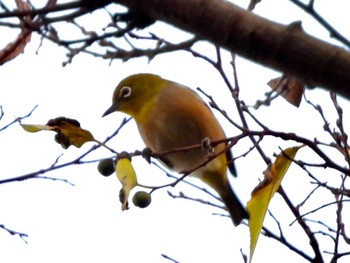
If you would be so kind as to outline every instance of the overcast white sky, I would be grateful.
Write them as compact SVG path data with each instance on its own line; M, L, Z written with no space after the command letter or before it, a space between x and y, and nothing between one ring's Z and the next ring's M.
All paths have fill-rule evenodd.
M167 190L176 194L183 191L190 196L208 198L200 192L181 183L173 189L158 190L152 195L153 203L146 209L138 209L131 205L131 210L121 212L118 196L120 185L115 176L103 177L97 172L96 163L65 168L44 175L69 180L75 187L60 181L37 179L0 185L0 223L11 229L29 234L27 245L17 236L11 236L0 228L0 262L138 262L171 262L160 255L165 254L182 263L193 262L242 262L240 249L249 254L249 234L246 226L233 227L230 218L210 215L220 210L189 201L168 197ZM119 113L101 119L102 113L110 106L112 93L116 84L130 74L141 72L155 73L193 88L200 87L210 94L215 87L214 98L234 117L236 113L229 92L216 72L202 61L184 53L167 54L157 57L150 63L144 58L132 60L126 63L104 61L85 55L77 56L72 64L63 68L61 64L65 59L65 51L45 41L36 56L39 40L35 35L23 55L1 67L0 76L1 81L0 102L5 114L0 123L0 128L17 117L27 114L35 105L40 105L24 123L46 123L49 118L64 116L76 119L98 139L103 140L115 130L126 115ZM84 145L81 149L71 148L64 150L53 140L54 134L47 132L32 134L24 132L18 124L0 133L1 156L0 179L17 176L48 167L63 153L60 163L72 160L90 148L92 144ZM318 131L322 131L322 121L304 102L298 110L280 98L269 108L263 108L256 113L270 128L301 133L312 139ZM242 91L241 98L251 104L269 90L265 83L272 78L277 77L278 73L238 58L237 64ZM322 38L329 37L325 31L286 0L278 1L264 0L255 11L271 19L285 24L302 19L304 29ZM239 159L237 165L239 177L231 181L235 190L245 204L249 200L251 191L257 184L265 167L263 161L255 152L247 157ZM281 262L288 254L288 262L303 262L302 258L269 239L261 238L255 254L255 262ZM325 5L321 13L344 34L350 37L348 12L350 5L338 0L330 4L322 0L315 1ZM119 151L133 151L144 147L134 123L130 122L109 145ZM313 254L308 246L308 241L297 226L287 227L292 217L280 197L276 195L270 209L286 216L286 236L292 233L292 244L305 244L307 253ZM170 179L140 158L132 160L142 184L156 185L167 183ZM308 177L293 167L283 183L294 202L300 202L308 191L296 192L300 185L310 186ZM269 156L292 144L287 142L266 140L263 145ZM308 95L326 107L330 107L328 95L321 90ZM98 150L85 159L90 160L111 156L107 150ZM238 131L231 127L222 117L218 116L228 135L235 135ZM237 145L235 152L241 154L251 146L248 140ZM10 39L7 31L0 31L0 46L4 46ZM167 26L160 24L155 28L161 36L166 36ZM246 7L248 1L234 1ZM174 39L180 36L178 32L170 34ZM329 110L329 118L335 117L334 111ZM345 115L349 108L344 101Z

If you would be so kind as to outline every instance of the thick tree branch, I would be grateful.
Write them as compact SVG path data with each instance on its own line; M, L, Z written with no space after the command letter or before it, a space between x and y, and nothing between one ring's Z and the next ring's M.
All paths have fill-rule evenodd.
M118 2L128 7L135 12L146 14L155 19L163 21L195 34L199 37L205 39L239 54L244 57L287 74L301 78L310 85L323 87L334 91L350 99L350 91L348 87L350 83L350 53L338 47L329 44L306 34L297 23L288 26L284 26L260 17L242 9L231 3L221 0L142 0L142 6L138 0L118 0Z

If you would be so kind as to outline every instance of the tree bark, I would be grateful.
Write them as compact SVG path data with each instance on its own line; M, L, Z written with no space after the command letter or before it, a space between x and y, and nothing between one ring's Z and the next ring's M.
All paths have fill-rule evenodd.
M191 32L201 38L209 41L236 53L241 56L286 74L300 78L312 86L319 86L336 92L350 99L350 53L341 48L337 47L306 34L297 22L286 26L265 19L223 0L117 0L122 4L134 11L143 13L153 18L173 25L183 30Z

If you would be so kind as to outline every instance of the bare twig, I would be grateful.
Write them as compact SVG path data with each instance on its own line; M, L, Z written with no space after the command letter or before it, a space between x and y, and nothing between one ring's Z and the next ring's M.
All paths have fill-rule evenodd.
M300 8L307 13L312 17L327 30L329 31L331 37L332 37L336 39L340 42L348 47L350 47L350 41L338 31L321 15L314 9L314 0L311 1L307 4L303 3L303 1L297 0L288 0Z
M266 236L267 237L272 238L277 241L284 245L305 259L310 262L313 262L313 258L305 253L305 252L297 248L293 245L289 243L286 239L282 238L274 233L266 227L264 225L262 228L262 234Z
M0 132L6 129L15 123L19 122L24 119L29 117L34 111L38 106L37 104L29 113L21 117L18 117L16 118L12 121L6 125L0 128ZM2 106L1 109L1 114L2 112L1 118L3 115Z
M73 165L76 165L84 163L83 159L89 154L97 149L102 146L100 144L96 144L91 147L91 148L81 155L75 159L62 164L57 165L57 160L51 165L47 168L46 168L36 171L20 176L10 178L6 179L0 180L0 184L8 183L17 181L21 181L36 178L42 174L49 172L66 167ZM123 120L117 130L103 141L104 144L110 140L112 138L119 133L120 129L128 122L129 122L131 118L127 119L123 119Z
M29 236L27 234L13 230L6 227L5 225L1 224L0 223L0 228L6 231L10 234L13 235L17 235L26 243L27 243L29 242L25 239Z
M180 262L172 258L167 255L163 254L161 254L162 257L174 263L178 263Z
M302 218L299 212L292 203L284 191L282 187L280 187L278 191L294 215L298 222L301 227L308 237L309 239L310 245L312 248L315 254L314 258L311 262L319 263L324 262L321 251L320 252L319 244L314 234L310 228Z

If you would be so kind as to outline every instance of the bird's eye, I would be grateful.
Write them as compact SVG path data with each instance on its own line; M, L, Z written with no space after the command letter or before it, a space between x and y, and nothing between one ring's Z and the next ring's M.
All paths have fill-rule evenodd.
M129 86L125 86L121 88L119 95L120 98L126 98L130 96L132 92L132 90Z

